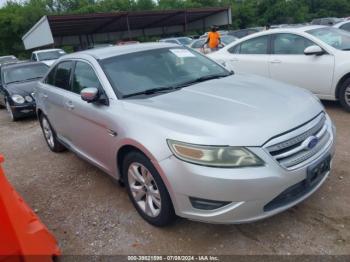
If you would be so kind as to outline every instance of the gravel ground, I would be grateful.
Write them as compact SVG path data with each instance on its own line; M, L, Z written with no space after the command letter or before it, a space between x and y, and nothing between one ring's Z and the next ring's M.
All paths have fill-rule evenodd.
M281 214L257 223L238 225L212 225L180 219L171 227L161 229L150 226L139 217L128 198L125 189L118 186L105 174L82 160L72 153L55 154L50 151L45 143L37 121L32 119L11 123L5 110L0 110L0 151L5 157L5 169L7 177L26 201L37 213L42 220L55 235L64 254L130 254L279 254L350 254L350 114L343 111L337 103L326 102L326 108L338 128L337 151L331 176L317 192L301 204Z

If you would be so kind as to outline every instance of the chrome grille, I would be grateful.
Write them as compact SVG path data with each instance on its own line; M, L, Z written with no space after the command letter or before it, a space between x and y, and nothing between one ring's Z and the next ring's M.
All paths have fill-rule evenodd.
M266 148L272 157L283 167L288 169L292 169L305 162L314 156L322 150L330 141L332 137L328 130L328 128L325 115L323 113L308 124L293 131L290 133L298 133L298 131L304 128L308 125L313 125L305 131L284 141L273 144L273 141L269 143L269 144ZM308 147L311 137L315 137L319 140L315 147L311 148ZM288 132L280 137L289 136ZM278 138L273 140L279 140Z

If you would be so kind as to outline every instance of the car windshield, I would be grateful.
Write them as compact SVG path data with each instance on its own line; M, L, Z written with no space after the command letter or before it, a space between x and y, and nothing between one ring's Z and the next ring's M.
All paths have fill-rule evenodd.
M342 50L350 50L350 33L336 28L327 27L325 28L313 29L306 32L316 37L327 44L337 49Z
M184 38L178 38L178 41L183 45L187 45L191 44L193 40L191 38L187 37L182 37Z
M44 64L39 64L35 65L31 64L32 65L27 65L12 67L4 68L3 75L4 81L7 85L8 84L16 82L22 82L30 80L40 79L41 78L45 75L48 70L49 67Z
M231 43L238 39L239 38L233 37L235 36L226 35L221 37L221 41L226 45Z
M66 54L63 50L55 50L53 51L49 51L41 52L37 53L38 59L40 61L51 60L55 60L62 56Z
M186 48L177 47L175 48L164 48L133 53L113 57L102 60L101 64L106 74L110 81L113 88L117 95L122 97L129 96L136 93L144 92L156 89L162 90L180 87L200 79L211 77L224 77L232 74L221 66L202 55L199 54Z

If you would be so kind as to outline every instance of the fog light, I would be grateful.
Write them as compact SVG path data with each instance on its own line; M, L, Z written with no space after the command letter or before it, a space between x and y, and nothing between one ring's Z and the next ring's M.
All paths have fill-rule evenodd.
M194 208L204 210L214 210L227 205L231 203L232 202L222 201L218 201L202 199L191 197L189 197L191 203Z

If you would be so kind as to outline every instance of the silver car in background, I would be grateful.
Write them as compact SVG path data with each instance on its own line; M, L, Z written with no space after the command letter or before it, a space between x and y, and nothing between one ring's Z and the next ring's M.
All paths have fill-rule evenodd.
M57 152L69 149L125 184L130 198L140 215L151 224L161 226L169 224L178 216L195 220L214 223L238 223L249 222L265 218L285 210L307 198L323 184L330 172L331 159L334 153L335 130L329 117L318 99L308 91L257 76L237 75L199 53L178 45L163 43L150 43L83 51L60 58L37 88L37 112L46 141L51 150Z

